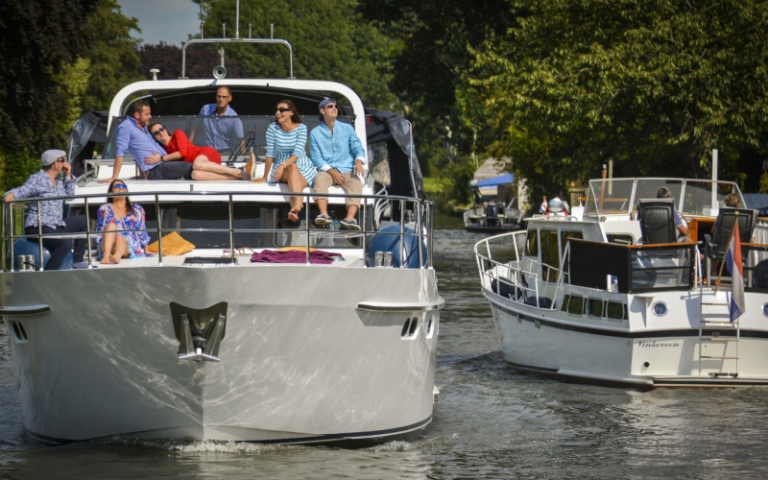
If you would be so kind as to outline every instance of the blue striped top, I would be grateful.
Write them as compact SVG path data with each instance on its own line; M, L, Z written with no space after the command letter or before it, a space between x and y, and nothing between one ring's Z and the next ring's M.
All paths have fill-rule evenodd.
M307 155L305 150L307 141L307 127L303 124L299 124L297 128L290 132L284 132L275 121L268 126L266 137L267 141L267 149L266 156L274 159L272 167L268 177L269 184L276 183L273 179L273 175L276 168L290 157L295 155L300 172L305 178L309 186L312 186L316 174L316 170L314 164Z

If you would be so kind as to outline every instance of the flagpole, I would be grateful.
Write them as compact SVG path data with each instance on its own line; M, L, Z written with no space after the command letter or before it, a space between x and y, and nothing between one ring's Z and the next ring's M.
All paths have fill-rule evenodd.
M733 240L733 234L738 222L738 218L739 212L737 211L733 213L735 213L734 222L732 228L730 232L728 246L725 251L727 255L728 248ZM722 273L724 267L725 261L725 254L722 260L721 259L718 277L716 283L715 293L717 293L719 289Z

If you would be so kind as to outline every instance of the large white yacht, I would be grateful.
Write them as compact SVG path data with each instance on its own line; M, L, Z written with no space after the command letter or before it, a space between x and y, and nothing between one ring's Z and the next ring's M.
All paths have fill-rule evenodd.
M658 178L592 179L587 190L586 204L575 217L555 212L526 219L527 230L495 236L477 243L475 249L483 294L490 302L504 358L516 368L566 380L635 386L641 388L672 387L731 387L749 385L768 385L768 274L768 246L759 244L754 238L765 239L765 227L759 227L741 244L744 269L745 313L731 322L732 279L717 266L715 245L706 238L723 208L726 195L733 194L744 204L739 187L731 182ZM641 225L644 206L655 204L681 212L688 223L689 237L658 243ZM672 200L657 200L657 194L663 186L671 192ZM742 211L742 220L754 221L753 211ZM677 233L673 223L661 226ZM728 243L721 240L720 252Z
M48 442L77 441L114 436L292 443L379 441L422 433L432 420L439 311L443 304L432 263L432 203L425 199L409 121L395 114L364 108L356 92L335 82L288 79L225 79L220 68L213 79L143 81L126 86L116 95L103 124L107 140L102 158L86 158L75 196L64 199L70 215L88 215L88 240L95 238L96 209L105 201L107 185L98 180L111 178L117 128L132 101L148 100L155 121L190 134L202 120L196 115L203 104L211 103L220 85L230 88L239 117L245 133L244 149L223 160L241 166L251 151L263 162L266 130L279 100L293 100L310 130L318 124L317 105L328 94L340 101L340 121L351 122L369 155L369 172L358 217L362 231L341 230L338 220L345 217L345 192L333 186L329 209L334 221L329 228L316 228L313 221L318 212L308 187L300 222L288 222L288 187L239 181L152 181L139 179L129 156L120 173L128 187L131 201L142 205L147 213L147 230L153 241L175 231L195 246L191 252L175 256L161 254L103 266L89 248L89 269L47 271L39 260L17 262L22 248L43 249L34 239L26 239L12 221L29 199L4 206L3 239L7 255L2 276L2 314L18 376L24 429L29 435ZM252 253L291 247L307 254L302 263L251 263ZM316 249L341 255L332 264L312 264L309 251ZM77 128L76 150L82 150L99 121Z

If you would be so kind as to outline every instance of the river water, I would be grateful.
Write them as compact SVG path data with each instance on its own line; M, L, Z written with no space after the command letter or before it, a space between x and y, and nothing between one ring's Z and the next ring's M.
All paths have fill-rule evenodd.
M354 479L454 479L526 478L547 479L574 478L671 478L675 479L768 478L768 389L719 390L661 390L649 392L565 383L516 373L502 359L489 308L480 293L472 247L483 235L464 233L458 220L443 218L436 232L435 265L446 307L442 312L436 376L441 395L434 412L433 424L423 439L410 442L393 442L365 449L353 450L319 447L141 441L87 443L52 447L39 444L23 436L20 410L5 332L0 325L0 479L131 479L135 478L234 479L270 478L301 479L349 478Z

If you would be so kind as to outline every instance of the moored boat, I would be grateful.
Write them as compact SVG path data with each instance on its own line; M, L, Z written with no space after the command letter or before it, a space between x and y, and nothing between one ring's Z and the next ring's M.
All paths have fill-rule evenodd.
M755 212L742 211L741 235L748 235L742 240L743 282L737 283L716 267L728 240L715 245L709 235L716 220L731 214L722 205L727 194L735 195L744 203L737 185L730 182L658 178L596 179L589 183L584 218L561 215L537 216L526 219L528 230L499 235L477 242L475 249L483 294L489 300L505 360L518 369L572 381L641 387L724 387L768 385L768 322L768 277L765 273L768 246L756 243L755 238L764 238L766 232L752 231ZM676 209L687 218L689 235L678 241L673 237L660 243L651 225L659 219L643 214L654 203L670 213L660 227L677 234L672 213ZM730 312L734 291L744 290L744 313L732 321ZM670 190L674 200L657 200L657 193L662 186ZM721 237L731 232L721 224Z
M474 233L497 233L516 230L521 228L523 223L523 214L518 205L518 196L510 194L514 178L512 174L503 175L478 181L473 180L471 186L475 205L463 213L463 218L466 231ZM505 197L509 197L508 202Z

